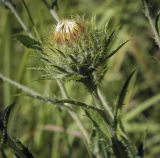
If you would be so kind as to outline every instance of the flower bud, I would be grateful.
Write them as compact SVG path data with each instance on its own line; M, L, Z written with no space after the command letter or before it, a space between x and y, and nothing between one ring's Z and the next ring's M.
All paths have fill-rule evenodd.
M84 28L80 22L77 22L73 20L65 20L58 22L58 23L55 29L54 36L54 40L58 43L60 44L71 43L76 40L78 40L80 36L84 30Z

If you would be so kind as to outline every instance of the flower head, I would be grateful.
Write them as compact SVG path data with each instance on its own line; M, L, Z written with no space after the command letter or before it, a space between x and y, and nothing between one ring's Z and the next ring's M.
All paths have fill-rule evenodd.
M84 29L83 25L79 22L72 20L63 20L59 22L58 23L55 29L54 35L54 39L57 43L61 44L70 43L78 39L83 31Z
M54 40L59 44L53 44L49 45L49 49L46 49L46 53L41 54L44 62L45 72L44 77L52 79L55 78L73 80L81 82L86 85L86 86L90 91L95 90L98 84L103 78L108 67L107 64L108 59L114 55L126 42L123 43L115 49L111 50L111 45L115 36L116 30L114 30L110 33L107 29L107 26L104 27L104 29L97 29L94 21L84 21L85 25L85 30L82 20L63 20L57 24L54 34Z

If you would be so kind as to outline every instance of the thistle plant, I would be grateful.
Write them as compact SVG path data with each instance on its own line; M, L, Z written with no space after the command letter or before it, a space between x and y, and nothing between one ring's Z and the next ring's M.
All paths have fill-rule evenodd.
M115 36L116 30L114 30L109 34L108 30L107 25L101 30L97 29L94 20L86 22L80 18L73 20L65 20L57 24L55 28L55 32L50 37L51 41L44 49L44 53L41 54L41 57L44 63L44 67L43 68L45 73L40 77L43 79L64 79L77 81L83 83L91 94L98 105L95 106L106 108L111 121L113 121L113 116L110 110L106 104L104 105L101 100L97 90L98 87L108 69L108 65L107 64L109 59L116 53L117 53L120 48L128 42L127 40L116 48L111 50L111 45Z
M129 145L130 141L123 130L122 125L118 125L120 124L118 116L120 110L123 103L126 92L133 73L130 76L124 85L118 101L115 113L108 108L106 104L103 104L98 93L98 87L106 72L108 68L107 64L109 59L115 54L116 54L121 47L129 41L126 41L121 44L115 49L111 49L111 45L117 30L113 30L110 35L107 29L107 25L102 29L97 29L93 21L86 22L79 18L77 19L65 20L59 21L54 31L51 36L52 40L48 43L43 45L40 54L40 58L44 67L40 68L44 73L41 77L41 79L50 79L48 80L59 79L64 81L71 80L83 83L93 98L94 103L93 107L97 108L96 111L90 111L89 109L82 107L84 111L93 124L96 130L92 133L97 135L97 139L102 139L102 145L100 141L98 144L98 153L91 150L93 152L92 154L98 157L106 157L103 155L114 155L114 153L117 157L120 153L120 157L131 157L136 154L136 149ZM101 151L104 146L111 146L114 148L110 151L105 151L101 153ZM121 152L117 150L120 145L123 148ZM98 135L96 134L98 130Z
M23 45L36 51L39 59L40 57L42 66L34 69L40 70L44 73L40 77L40 79L51 80L57 80L60 88L66 97L62 99L50 97L45 97L34 91L1 75L0 78L15 86L31 97L52 105L56 105L63 109L67 109L68 112L72 117L82 133L90 157L104 158L109 157L126 158L143 157L143 143L137 148L131 141L124 129L120 114L130 82L135 71L133 71L124 84L120 93L114 109L102 100L99 92L99 87L109 67L107 62L129 41L125 41L115 48L112 47L118 29L115 29L110 32L107 24L101 29L96 28L96 23L94 19L88 20L78 17L73 17L68 19L60 20L53 8L48 5L48 1L43 0L44 4L47 6L57 22L52 33L51 34L49 39L43 43L42 40L36 39L25 25L10 1L5 1L8 3L4 3L13 13L22 26L26 34L15 35L16 37ZM92 97L93 105L88 105L83 102L79 102L69 97L64 86L61 81L65 82L71 80L83 83L89 93ZM88 130L84 127L82 122L74 110L74 107L80 107L92 124L92 129ZM21 148L14 148L15 153L19 153ZM22 153L17 156L23 158L28 157ZM12 147L17 146L14 142ZM7 143L9 137L7 137Z

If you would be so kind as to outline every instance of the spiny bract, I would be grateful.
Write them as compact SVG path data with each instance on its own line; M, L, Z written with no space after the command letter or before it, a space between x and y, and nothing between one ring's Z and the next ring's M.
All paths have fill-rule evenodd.
M106 62L108 58L115 54L126 42L122 43L119 47L113 50L109 48L113 40L115 34L115 30L108 35L107 30L107 26L102 29L97 29L94 22L88 21L90 22L83 22L83 32L82 30L82 26L79 21L73 20L67 20L57 25L55 29L54 36L55 41L53 44L53 40L50 44L47 44L46 48L44 53L42 53L42 58L44 62L45 70L46 74L43 75L42 78L49 79L62 78L60 79L67 78L73 80L80 81L86 84L92 80L92 81L99 67L102 67L99 75L99 79L102 79L105 73L107 67ZM96 86L95 82L92 87ZM68 41L64 44L60 44L66 42L64 41ZM79 35L74 35L77 33ZM70 40L73 42L68 42ZM72 40L75 39L77 40Z

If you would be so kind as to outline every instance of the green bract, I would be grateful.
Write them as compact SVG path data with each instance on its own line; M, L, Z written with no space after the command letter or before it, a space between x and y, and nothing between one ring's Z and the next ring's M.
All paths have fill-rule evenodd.
M110 46L113 41L114 36L116 31L115 30L110 34L108 35L107 31L107 27L104 27L104 29L97 29L93 23L94 22L88 22L88 24L85 24L84 31L79 38L79 39L71 43L67 43L62 45L54 43L55 44L48 44L44 50L45 50L45 52L41 54L45 68L45 72L46 72L42 77L42 78L49 79L56 79L54 78L67 79L72 80L79 81L85 84L90 91L94 91L94 90L97 86L97 85L104 76L107 68L107 60L119 50L126 42L122 43L120 46L115 49L110 49Z

